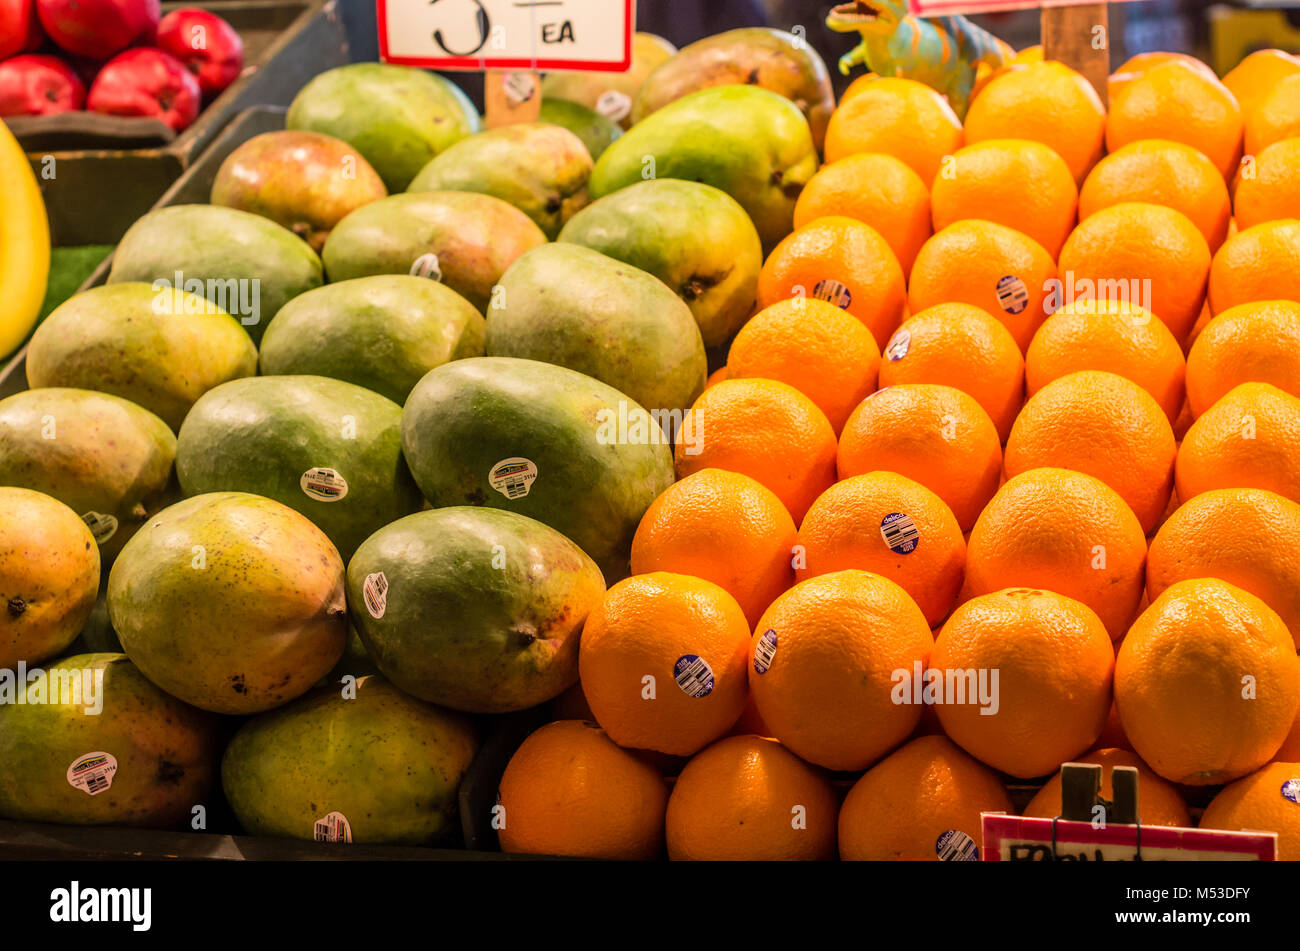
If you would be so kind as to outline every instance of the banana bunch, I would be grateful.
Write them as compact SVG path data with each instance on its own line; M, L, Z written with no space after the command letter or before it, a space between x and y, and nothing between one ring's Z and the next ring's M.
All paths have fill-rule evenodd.
M4 123L0 121L0 358L7 356L21 344L35 324L45 295L50 263L50 239L48 222L38 183L25 154Z

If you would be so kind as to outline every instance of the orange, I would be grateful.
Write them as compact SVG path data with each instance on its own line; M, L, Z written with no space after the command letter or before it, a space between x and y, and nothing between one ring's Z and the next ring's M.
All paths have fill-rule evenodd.
M579 649L579 672L585 696L598 722L618 745L688 756L727 732L743 711L747 692L745 670L751 630L737 602L723 589L710 581L679 574L655 572L628 578L613 585L586 620Z
M686 418L691 438L679 441L675 450L676 471L679 479L705 468L719 468L748 475L770 489L784 504L797 525L816 497L836 480L836 445L835 430L814 402L787 384L768 379L727 379L706 390L696 401Z
M1111 373L1089 370L1069 374L1050 382L1029 399L1016 421L1004 452L1005 470L1008 477L1045 466L1068 469L1094 476L1116 491L1137 517L1144 533L1151 531L1167 507L1172 489L1177 447L1167 415L1157 402L1135 383Z
M1135 754L1125 749L1099 748L1081 756L1074 757L1073 762L1102 765L1100 797L1111 800L1113 796L1112 775L1115 766L1132 767L1138 769L1138 816L1143 825L1190 827L1191 819L1186 804L1177 788L1159 777ZM1054 818L1062 813L1062 780L1059 771L1031 799L1022 814L1027 817Z
M1188 430L1179 448L1175 476L1178 496L1188 501L1201 492L1222 488L1261 488L1300 502L1300 399L1268 383L1249 382L1238 385L1202 414Z
M863 770L911 734L920 719L920 705L894 703L892 696L895 674L927 663L934 641L921 610L898 584L871 572L850 569L803 580L773 602L756 627L748 678L760 716L780 742L803 759L834 770Z
M1189 785L1212 785L1238 779L1268 762L1288 735L1300 703L1300 664L1291 635L1277 614L1255 596L1216 578L1199 578L1179 582L1166 589L1135 622L1121 645L1115 669L1115 696L1123 726L1138 755L1166 780Z
M1057 262L1064 286L1064 303L1081 297L1139 305L1163 321L1180 342L1188 336L1202 307L1212 258L1206 239L1188 217L1170 207L1142 202L1124 202L1099 210L1083 221L1068 239Z
M822 216L845 216L859 220L875 229L887 242L897 258L905 275L909 272L917 252L931 234L930 196L926 183L907 165L894 156L881 153L857 153L825 166L810 179L801 192L795 207L793 223L796 230Z
M1044 61L1044 52L1041 44L1036 44L1027 47L1015 53L1008 63L1013 64L1025 64L1040 63Z
M1280 761L1268 764L1254 773L1227 786L1208 804L1201 818L1198 828L1237 831L1264 831L1277 833L1277 860L1294 861L1300 858L1300 777L1300 762Z
M1105 110L1095 90L1081 74L1058 62L1039 62L1020 69L1008 70L991 79L971 104L964 125L964 137L968 145L992 139L1025 139L1042 143L1057 153L1066 163L1076 183L1080 183L1101 156L1105 132Z
M728 353L729 379L757 377L780 381L794 387L815 403L826 416L837 434L855 406L875 390L881 357L877 342L864 324L834 305L820 300L796 299L776 302L751 318L737 334Z
M1265 222L1247 228L1230 237L1214 256L1209 278L1209 300L1212 313L1216 315L1240 304L1264 300L1300 300L1300 220L1288 219Z
M1300 644L1300 504L1263 489L1235 488L1206 491L1185 502L1166 520L1150 544L1147 569L1147 594L1153 600L1178 581L1201 577L1219 578L1261 599L1279 615Z
M1223 76L1223 83L1239 102L1244 114L1249 114L1263 98L1267 96L1279 81L1291 75L1300 74L1300 61L1290 54L1280 49L1262 49L1249 54Z
M1277 142L1300 135L1300 72L1283 78L1274 83L1270 91L1257 100L1246 114L1244 136L1245 150L1248 155L1257 155L1269 146Z
M724 738L692 758L676 781L667 807L666 830L670 860L796 860L817 861L834 859L838 800L825 772L807 764L773 740L750 734Z
M1273 760L1277 762L1295 763L1300 760L1300 710L1298 710L1297 717L1293 723L1291 729L1279 750L1274 755Z
M502 852L574 856L596 859L653 860L661 855L664 842L664 820L668 799L668 788L661 774L612 742L595 723L566 720L546 724L528 736L509 761L498 787L505 821L498 834Z
M1111 707L1106 724L1097 741L1098 748L1118 748L1131 752L1133 747L1123 731L1122 725L1119 719L1117 708L1112 700ZM1115 644L1117 650L1122 641Z
M883 389L862 402L847 421L839 443L837 471L840 479L879 470L894 472L913 480L935 493L951 510L963 532L971 526L996 489L1001 467L1001 445L993 422L974 399L956 388L934 384L901 384Z
M723 380L727 379L727 367L723 365L709 375L705 384L705 390L710 388Z
M1132 82L1156 66L1175 61L1186 63L1192 68L1214 79L1216 74L1204 63L1187 53L1160 51L1135 54L1108 77L1108 99L1112 102Z
M1208 157L1226 180L1234 174L1242 149L1243 121L1240 107L1230 91L1205 67L1199 69L1184 61L1171 61L1153 67L1132 80L1111 97L1106 134L1107 150L1113 152L1132 141L1155 138L1182 142L1198 149Z
M1185 360L1177 341L1165 325L1139 305L1091 299L1077 301L1063 307L1047 319L1035 335L1026 355L1025 366L1027 388L1031 397L1053 380L1081 370L1107 371L1133 381L1153 397L1171 422L1177 419L1184 400Z
M1244 164L1234 195L1234 213L1239 228L1248 228L1267 221L1300 218L1300 136L1275 142L1250 158L1249 164Z
M828 489L809 509L797 536L796 577L800 580L854 567L873 572L898 583L918 604L932 628L950 613L963 579L966 545L956 518L937 495L916 482L891 472L874 472L845 479Z
M1026 471L1007 480L981 514L968 539L966 588L973 597L1013 586L1043 588L1082 602L1097 613L1113 639L1122 636L1138 607L1143 593L1146 543L1139 521L1117 493L1093 476L1054 467Z
M1141 202L1166 206L1185 214L1201 232L1211 250L1216 250L1226 238L1232 210L1228 189L1220 172L1204 154L1191 146L1167 140L1142 139L1127 144L1104 158L1092 169L1080 190L1078 215L1081 222L1103 208L1126 202Z
M1187 360L1187 396L1193 413L1199 415L1238 385L1245 382L1269 383L1296 396L1300 396L1300 303L1288 300L1248 302L1225 310L1207 324L1191 348Z
M957 608L938 634L930 667L942 677L944 686L937 712L945 733L967 752L996 769L1021 778L1041 776L1093 746L1109 714L1114 653L1108 633L1095 613L1080 602L1050 591L1031 588L1010 588L974 597Z
M725 589L739 604L751 629L771 601L795 582L791 559L797 529L781 501L769 490L749 476L710 467L696 472L671 486L652 503L643 516L631 544L631 567L634 575L663 571L703 578Z
M956 151L962 144L962 126L947 100L932 88L914 80L898 78L878 78L864 85L860 92L843 100L829 120L824 149L825 162L833 163L851 154L869 152L890 154L904 162L915 171L927 187L933 182L943 157Z
M878 341L886 339L901 321L906 300L906 287L902 269L888 243L873 227L855 219L839 215L816 219L791 233L777 245L760 270L757 292L757 306L761 310L784 300L810 298L831 303L858 318Z
M943 303L962 302L981 308L1005 325L1023 352L1047 314L1046 300L1058 272L1052 255L1026 234L992 222L970 219L957 222L932 236L918 254L909 279L909 303L912 314Z
M976 400L995 424L1000 438L1004 441L1024 400L1024 360L1015 340L1004 326L987 312L969 304L953 302L930 307L908 318L888 341L879 375L881 387L905 383L943 384L961 390Z
M859 76L853 80L845 90L840 100L841 104L865 90L868 84L880 78L874 73L870 72Z
M998 775L960 750L945 736L922 736L910 742L867 771L851 789L839 813L839 851L843 860L978 861L982 832L981 812L1013 812L1013 807Z
M1064 160L1045 144L1024 139L990 139L965 146L944 163L932 186L931 203L933 224L936 232L961 219L980 219L1016 228L1035 240L1055 259L1076 221L1078 191L1072 174Z

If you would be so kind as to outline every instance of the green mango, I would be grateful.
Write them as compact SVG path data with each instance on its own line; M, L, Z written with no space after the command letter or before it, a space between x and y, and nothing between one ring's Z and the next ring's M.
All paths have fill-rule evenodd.
M689 308L656 278L634 267L577 244L548 244L520 256L501 279L500 305L488 309L486 352L489 356L516 357L551 363L584 373L613 387L650 409L686 410L703 390L708 366L701 336Z
M719 347L735 334L753 311L764 254L759 237L745 209L727 194L708 184L666 178L636 183L597 200L574 216L561 232L557 240L582 245L646 271L659 279L683 300L693 313L706 347Z
M172 287L200 295L237 319L256 343L277 311L292 298L323 283L321 260L309 245L292 232L259 214L214 205L174 205L149 212L128 229L114 253L108 283L143 281L158 287Z
M211 390L195 404L180 431L177 444L176 468L181 488L187 496L220 491L246 492L277 500L307 517L325 533L346 561L364 539L387 523L418 510L423 501L402 457L400 430L401 407L383 396L350 383L318 376L266 376L233 381Z
M461 295L483 313L487 308L494 287L510 264L527 250L546 243L547 237L527 215L503 200L484 194L451 191L395 195L359 208L343 219L332 231L323 250L324 265L332 282L382 274L431 276Z
M445 285L427 279L403 275L378 275L342 281L305 293L284 307L267 329L260 348L261 371L268 375L317 375L342 380L370 389L401 405L420 378L432 368L463 357L484 355L485 320L480 312L464 298Z
M229 714L258 713L298 697L332 669L343 653L347 631L343 562L329 539L304 516L272 499L239 492L218 492L188 498L160 512L123 547L109 575L107 597L111 623L128 655L147 677L172 695L202 709Z
M14 820L85 825L104 824L172 828L190 821L195 806L204 803L216 774L218 757L217 718L173 698L152 683L121 653L91 653L69 657L44 667L44 677L25 686L23 704L4 694L5 683L0 679L0 814ZM59 703L52 700L57 681Z
M364 543L348 566L348 597L352 619L373 662L399 688L421 699L472 713L501 713L524 709L550 700L577 681L578 636L587 615L603 598L605 587L599 568L577 545L547 525L515 513L480 507L458 506L417 513L382 529Z
M378 675L361 677L347 688L334 684L249 721L233 737L222 760L221 773L225 796L244 829L254 835L362 843L421 845L444 844L458 834L458 788L478 749L478 734L468 717L413 699Z
M538 122L513 124L471 135L442 152L419 172L406 191L413 192L462 191L493 195L521 210L540 227L549 239L553 239L567 220L588 203L587 184L594 163L584 144L576 135L556 125Z
M548 97L543 99L539 113L539 120L566 128L581 140L594 162L609 145L623 134L622 127L605 116L582 104L565 99Z
M675 479L671 446L659 422L626 394L576 371L531 360L485 356L456 361L431 370L411 392L402 414L403 450L418 485L434 507L469 505L506 509L550 525L581 547L600 567L608 584L628 575L631 540L644 511Z
M669 103L638 124L605 151L594 168L588 190L593 200L649 178L674 178L707 183L727 192L745 208L760 235L765 255L793 230L793 209L804 186L820 165L809 124L796 105L780 94L756 86L724 85L697 91Z
M164 421L138 405L114 395L88 390L51 387L24 391L0 401L0 484L24 487L50 495L79 513L96 538L103 563L107 565L143 522L179 497L172 473L177 439Z
M440 75L420 69L383 63L356 63L323 72L306 84L290 104L285 128L322 133L345 141L361 153L380 176L390 193L401 192L433 157L463 137L479 130L481 122L472 102L458 87Z
M130 401L161 418L174 430L178 429L190 407L207 390L226 381L256 373L257 349L236 320L205 298L167 288L156 290L147 283L131 282L96 287L76 295L55 309L38 327L29 344L26 371L29 386L88 389L108 393Z

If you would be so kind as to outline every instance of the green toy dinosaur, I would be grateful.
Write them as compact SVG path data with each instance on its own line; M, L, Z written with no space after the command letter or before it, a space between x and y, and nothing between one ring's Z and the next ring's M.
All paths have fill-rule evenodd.
M958 117L964 119L979 64L985 63L995 68L1002 67L1015 52L1004 42L961 16L947 16L925 19L908 14L905 0L856 0L833 7L826 20L828 27L837 32L859 32L863 41L839 60L840 71L846 76L855 65L865 65L879 76L908 78L924 83L946 96Z

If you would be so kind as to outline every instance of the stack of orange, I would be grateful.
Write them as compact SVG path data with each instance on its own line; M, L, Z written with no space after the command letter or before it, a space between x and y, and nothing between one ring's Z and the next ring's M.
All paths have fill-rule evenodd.
M1008 779L1048 778L1025 815L1060 813L1060 764L1073 759L1113 766L1137 767L1144 823L1190 825L1180 785L1229 784L1204 813L1203 827L1277 829L1284 857L1300 858L1300 806L1276 792L1300 782L1300 347L1300 60L1275 50L1254 53L1223 78L1185 53L1136 55L1110 76L1108 111L1085 79L1033 49L980 77L963 125L942 95L912 79L860 77L829 121L824 165L798 197L790 233L763 265L754 314L695 406L703 439L676 452L679 480L647 510L632 547L633 578L615 583L587 624L580 649L581 688L600 727L554 722L526 741L502 780L503 847L581 855L689 859L966 859L978 857L980 811L1009 811ZM932 706L920 687L928 672L998 671L997 690ZM854 773L846 798L831 785L830 770ZM679 774L671 795L652 763ZM610 778L603 790L585 778L598 771Z

